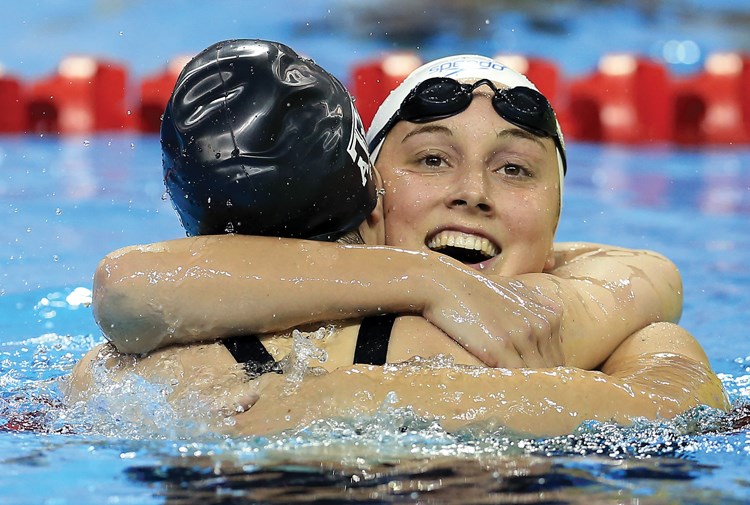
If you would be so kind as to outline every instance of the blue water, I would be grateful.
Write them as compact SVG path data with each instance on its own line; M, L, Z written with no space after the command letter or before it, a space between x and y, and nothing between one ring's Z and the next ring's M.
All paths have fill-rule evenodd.
M560 239L602 242L660 250L681 267L685 288L685 310L682 323L699 338L732 398L736 413L722 418L700 412L672 422L623 428L605 425L586 426L574 436L540 440L517 439L501 433L447 433L404 413L384 412L372 419L347 420L311 427L292 436L223 440L204 435L191 437L170 422L161 405L154 404L152 414L164 423L159 430L149 430L103 417L99 426L76 426L69 412L47 406L60 398L55 379L65 376L84 352L102 339L84 302L96 262L107 252L125 245L182 236L175 214L162 198L160 156L157 138L92 136L76 138L0 138L0 294L0 420L12 419L19 413L37 412L38 421L54 433L0 431L0 503L108 503L221 502L222 496L277 504L303 499L377 503L506 501L617 502L663 503L659 497L674 495L680 503L744 503L750 496L750 430L732 428L750 401L750 340L746 337L750 254L750 149L682 151L571 144ZM72 423L77 433L59 432Z

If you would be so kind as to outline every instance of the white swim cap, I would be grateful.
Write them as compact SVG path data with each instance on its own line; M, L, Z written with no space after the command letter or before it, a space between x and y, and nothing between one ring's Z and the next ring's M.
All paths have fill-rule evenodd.
M526 87L539 91L536 87L527 77L497 61L485 56L465 54L446 57L435 60L425 64L415 70L396 88L392 91L379 108L373 119L367 134L367 140L371 153L371 160L376 161L385 138L382 134L383 130L391 126L392 119L398 112L407 95L417 86L426 80L435 77L447 77L457 80L472 80L487 79L510 88L517 87ZM557 121L557 134L559 141L559 147L557 151L557 157L559 172L561 200L562 201L563 178L565 173L564 152L564 141L559 123ZM380 136L375 146L372 142Z

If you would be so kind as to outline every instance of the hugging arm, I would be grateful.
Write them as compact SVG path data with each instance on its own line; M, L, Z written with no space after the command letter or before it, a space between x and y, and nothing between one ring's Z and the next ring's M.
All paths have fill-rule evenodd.
M98 267L94 281L94 315L104 334L123 353L144 353L168 345L189 343L237 335L281 331L301 324L390 312L421 314L487 364L506 367L567 365L597 367L626 336L654 321L677 319L680 306L679 280L675 267L658 255L593 246L571 246L558 255L562 260L554 273L489 279L449 258L432 252L411 252L388 247L344 246L337 244L273 238L229 235L196 237L122 249L107 256Z
M264 394L250 410L238 415L232 432L246 434L260 434L294 428L319 419L371 415L384 406L411 408L418 415L437 420L449 431L476 423L489 423L532 436L550 436L570 433L583 422L589 420L627 424L638 418L653 420L672 417L693 407L702 405L727 410L728 402L720 381L710 369L703 352L693 337L676 325L669 323L657 323L637 332L623 343L605 364L602 371L586 371L574 368L516 369L433 367L404 364L381 367L357 366L342 368L324 376L307 378L295 393L285 395L280 391L268 395Z
M122 249L107 256L98 266L94 279L93 306L95 319L106 336L121 353L145 353L168 345L192 343L236 335L269 333L284 330L307 323L343 319L376 313L397 313L420 312L421 308L412 304L412 298L425 299L434 258L430 255L382 247L369 248L320 242L244 236L202 236Z

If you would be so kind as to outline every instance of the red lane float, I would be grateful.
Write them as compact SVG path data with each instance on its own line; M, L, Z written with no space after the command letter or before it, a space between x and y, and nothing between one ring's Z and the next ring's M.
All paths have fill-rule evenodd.
M125 67L115 63L82 56L71 56L62 60L56 74L32 84L28 92L27 114L29 131L36 132L70 134L77 134L101 131L121 130L131 126L126 105L127 73Z
M657 62L630 54L610 54L601 58L597 71L590 75L573 80L570 84L570 99L569 108L572 119L569 132L571 138L595 142L633 143L662 142L672 140L672 102L669 76L665 67Z
M26 108L23 86L20 80L5 74L0 68L0 133L6 134L23 132L26 127L26 118L25 114Z
M746 143L750 142L750 55L737 53L714 53L705 60L704 70L696 75L673 81L673 91L675 112L673 116L674 141L679 144L690 145Z
M568 80L553 62L540 58L498 53L497 60L527 75L548 98L555 108L567 139L611 143L672 142L683 145L724 144L750 144L750 55L741 53L710 54L702 71L694 75L678 78L670 75L665 65L641 56L626 54L603 55L595 72ZM136 93L128 93L127 69L121 64L90 57L72 56L62 60L55 75L27 83L0 71L0 134L34 132L69 134L129 130L151 133L159 132L164 107L187 57L175 58L165 70L141 79ZM349 85L366 127L385 98L422 60L416 52L396 52L355 65L351 72Z

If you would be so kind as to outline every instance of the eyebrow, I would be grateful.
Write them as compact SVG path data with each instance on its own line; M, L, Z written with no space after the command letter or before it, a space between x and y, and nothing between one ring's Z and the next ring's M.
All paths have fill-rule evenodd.
M411 137L418 134L438 133L442 133L452 137L453 133L452 130L445 126L434 124L426 124L412 130L403 137L402 143Z
M542 141L542 137L517 127L511 127L500 131L496 134L498 139L516 138L529 140L537 144L546 152L548 146ZM449 128L445 126L437 124L425 124L411 131L405 135L401 142L402 143L413 136L421 134L440 133L453 137L453 131Z
M518 138L530 140L536 143L540 146L546 151L548 146L542 141L542 137L539 136L527 131L520 128L514 127L515 128L510 128L499 131L497 134L498 139L511 138Z

